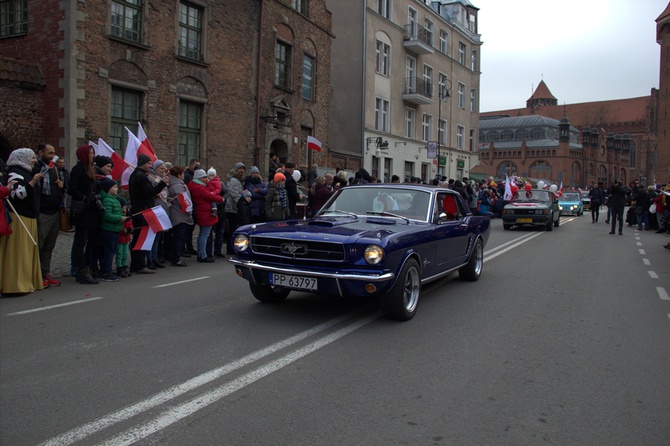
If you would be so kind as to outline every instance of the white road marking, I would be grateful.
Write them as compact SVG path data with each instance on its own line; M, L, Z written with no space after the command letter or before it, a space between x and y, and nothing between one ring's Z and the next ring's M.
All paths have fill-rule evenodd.
M526 237L526 236L519 239L514 240L515 244L512 245L494 254L489 254L490 251L487 252L484 257L484 263L514 248L545 233L543 232L539 232Z
M639 249L638 252L639 250L639 254L644 255L646 254L644 249Z
M150 397L91 422L45 441L39 446L52 445L67 445L75 443L113 425L123 422L141 413L149 410L195 389L249 364L257 361L265 357L343 322L354 316L356 312L350 313L323 323L250 354L242 358L202 374L182 383L169 388Z
M329 335L315 341L310 344L243 375L190 401L171 408L152 420L137 426L113 438L105 440L102 444L112 444L116 446L130 445L155 433L179 421L233 393L298 360L343 337L377 319L379 315L373 315L355 322Z
M642 246L642 243L640 242L636 242L637 247L638 246Z
M653 279L657 279L659 278L657 274L653 271L648 271L649 276Z
M95 297L76 301L42 307L29 310L21 311L7 314L7 316L10 316L26 314L36 312L62 307L93 301L97 300L104 299L104 297Z
M193 278L185 280L158 285L151 287L154 288L160 288L172 286L202 280L210 278L210 276L200 276L202 277Z
M648 258L643 258L642 260L644 265L648 265L647 266L651 265L651 263Z
M670 301L670 297L664 287L656 287L656 289L658 293L661 300L663 300Z

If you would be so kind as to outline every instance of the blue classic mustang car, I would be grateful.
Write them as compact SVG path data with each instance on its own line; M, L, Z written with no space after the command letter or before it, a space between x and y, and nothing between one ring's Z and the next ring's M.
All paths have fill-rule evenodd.
M489 217L473 216L459 194L445 188L404 184L365 184L348 186L338 191L312 219L284 221L248 225L238 228L233 235L233 242L237 255L230 259L239 276L249 281L252 294L261 302L281 302L294 290L328 295L378 297L384 316L397 320L410 320L417 310L421 286L457 270L463 280L476 281L482 272L484 247L490 234Z

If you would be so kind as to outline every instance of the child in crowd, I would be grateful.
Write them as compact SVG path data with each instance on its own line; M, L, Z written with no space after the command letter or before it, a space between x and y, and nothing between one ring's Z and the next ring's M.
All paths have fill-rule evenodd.
M133 228L132 219L128 217L123 223L123 227L118 234L118 241L116 253L116 261L117 275L122 278L127 278L133 275L129 272L127 264L130 253L129 245L131 241L131 236ZM127 201L124 198L117 196L117 198L120 203L123 216L129 216L129 209Z
M112 262L117 250L119 232L123 227L123 223L128 217L122 215L121 206L117 198L118 192L118 186L115 180L106 177L100 180L101 192L101 199L104 209L101 220L101 226L103 245L103 252L101 266L101 280L109 282L115 282L119 280L119 276L112 272Z

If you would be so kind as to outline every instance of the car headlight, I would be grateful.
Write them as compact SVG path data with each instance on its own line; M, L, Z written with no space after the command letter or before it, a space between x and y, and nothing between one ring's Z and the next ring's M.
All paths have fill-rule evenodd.
M369 245L365 248L363 256L365 260L368 264L375 265L379 264L383 259L384 255L384 251L380 246L376 245Z
M250 243L249 239L246 235L242 234L239 234L234 237L233 245L238 252L242 252L246 251L249 247Z
M559 205L559 209L562 210L563 210L563 206L561 205Z

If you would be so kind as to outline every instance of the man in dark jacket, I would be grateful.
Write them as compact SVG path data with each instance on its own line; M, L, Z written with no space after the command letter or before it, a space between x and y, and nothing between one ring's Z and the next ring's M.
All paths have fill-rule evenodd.
M640 184L637 193L633 198L635 202L635 213L637 221L638 230L650 230L650 225L648 211L651 202L650 201L649 195L644 185Z
M590 201L590 207L592 218L592 223L597 223L599 218L599 209L601 205L605 203L605 194L602 188L603 183L598 181L598 186L590 190L589 195Z
M134 215L153 207L154 201L154 197L162 191L167 185L162 179L154 186L148 176L148 173L151 168L151 159L145 154L138 155L137 167L129 177L129 192L131 204L130 212L133 217L133 237L130 245L131 253L131 272L142 274L152 273L156 272L146 267L146 256L148 251L144 250L133 250L138 240L142 228L148 224L142 215Z
M297 218L297 211L296 204L300 199L300 195L297 188L297 183L293 177L293 173L295 170L295 164L291 162L287 162L285 166L285 173L286 179L285 188L287 193L289 212L289 219L293 219Z
M611 230L608 234L614 234L617 220L618 220L618 231L619 235L622 235L623 221L623 214L626 202L626 190L620 183L619 179L614 179L611 186L607 189L607 196L609 197L608 206L611 211Z
M55 148L48 144L39 144L37 158L33 173L40 173L44 175L37 188L40 193L40 207L38 219L39 254L44 287L59 286L60 282L52 278L50 273L52 253L55 247L60 228L60 213L63 197L63 183L54 165L49 167L55 156Z

